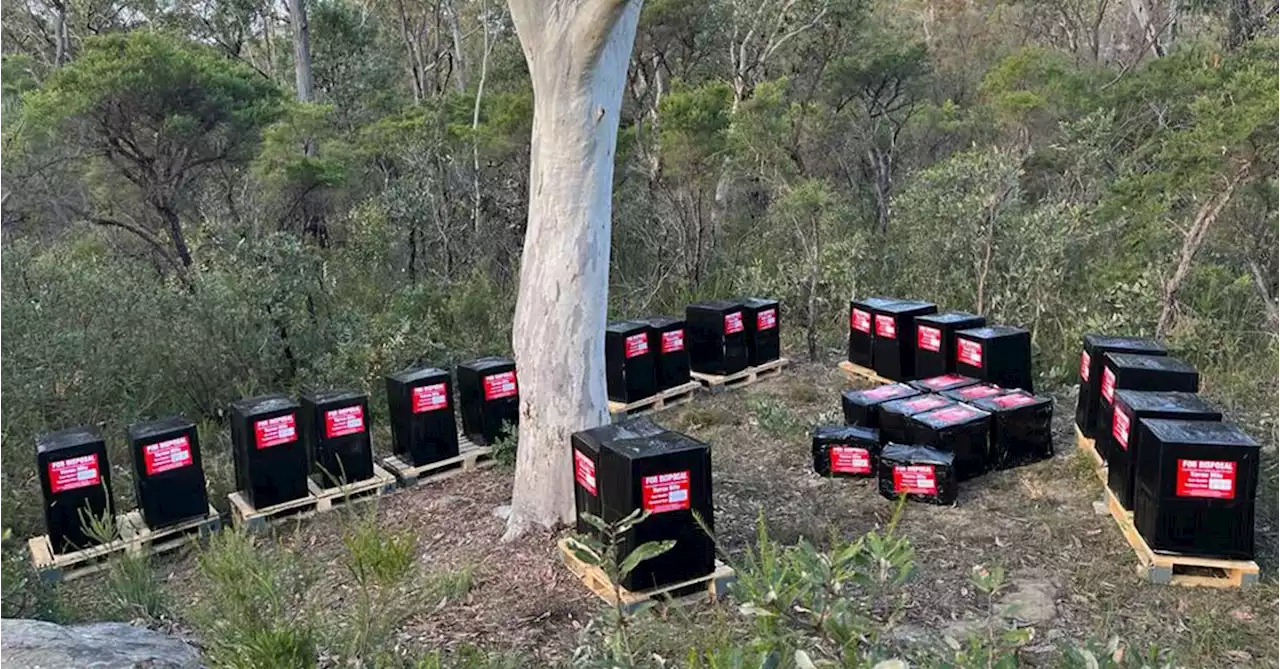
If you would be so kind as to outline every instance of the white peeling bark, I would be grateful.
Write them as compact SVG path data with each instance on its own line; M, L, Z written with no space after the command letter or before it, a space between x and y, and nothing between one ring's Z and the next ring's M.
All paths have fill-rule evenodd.
M524 245L513 339L521 390L519 443L511 510L505 539L515 538L532 525L548 527L573 519L569 434L608 422L603 345L607 303L613 167L622 94L642 0L509 0L512 17L531 73L534 95L528 225Z

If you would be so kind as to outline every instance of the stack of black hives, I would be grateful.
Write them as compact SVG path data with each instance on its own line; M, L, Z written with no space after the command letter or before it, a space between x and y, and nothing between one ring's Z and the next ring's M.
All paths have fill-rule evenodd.
M1094 439L1094 447L1107 467L1107 486L1123 509L1133 511L1135 527L1152 550L1200 556L1249 559L1253 556L1254 498L1258 478L1259 445L1234 425L1222 421L1222 414L1198 396L1199 376L1193 367L1169 355L1164 346L1148 339L1089 334L1083 338L1076 426L1082 437Z
M941 312L932 303L884 298L868 298L850 303L849 361L899 382L867 390L845 392L842 398L846 427L817 427L813 435L815 469L823 475L876 477L882 495L946 504L955 500L958 482L973 479L990 470L1007 468L1052 456L1052 400L1032 394L1030 334L1026 329L1006 326L987 326L984 317L958 312Z
M623 537L616 556L620 563L637 547L647 542L675 540L674 548L656 557L644 561L624 578L620 586L634 592L691 580L711 574L715 567L713 528L712 482L710 453L706 444L654 424L646 418L635 418L573 434L571 441L578 531L585 534L598 534L582 515L590 514L612 525L639 509L651 514ZM695 514L707 525L705 530L700 526Z

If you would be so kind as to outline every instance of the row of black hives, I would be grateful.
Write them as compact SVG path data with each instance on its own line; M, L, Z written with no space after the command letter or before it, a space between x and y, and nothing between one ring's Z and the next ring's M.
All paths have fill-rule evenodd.
M674 548L659 556L642 562L619 585L631 591L656 588L706 576L715 569L711 461L707 444L655 424L646 418L636 418L575 433L571 440L578 532L599 537L599 533L582 515L592 514L611 526L639 509L651 514L622 537L616 553L620 563L638 546L647 542L675 540Z
M1030 332L1024 328L1000 325L988 326L983 316L953 311L940 312L934 303L879 297L851 300L848 357L849 362L874 370L880 376L897 381L907 381L954 373L1007 387L1032 391Z
M893 500L904 493L908 499L943 504L955 502L959 484L994 469L1003 469L1053 456L1051 425L1053 405L1051 398L1038 397L1020 389L1008 389L955 373L907 383L893 383L866 390L844 392L841 399L846 425L817 427L813 432L814 469L823 476L876 477L881 494Z
M662 317L612 323L606 329L606 375L609 399L618 402L634 402L689 382L691 370L704 374L727 375L777 359L780 354L780 306L777 300L754 298L736 300L716 300L687 306L685 320Z
M1082 434L1095 440L1095 448L1107 466L1107 484L1124 509L1134 511L1134 525L1153 550L1203 556L1250 559L1254 555L1254 506L1259 464L1259 444L1234 425L1222 421L1222 413L1198 396L1199 376L1194 367L1171 356L1163 345L1149 339L1088 334L1083 339L1076 424Z
M303 395L298 402L282 393L247 399L231 404L231 432L237 487L254 507L262 508L306 497L309 476L323 488L368 479L374 475L368 395L349 391L331 391ZM57 554L99 543L88 531L86 518L113 518L114 508L105 440L95 427L77 427L37 437L37 464L44 496L44 509L50 544ZM180 416L132 425L128 431L133 459L136 496L144 522L154 530L206 514L208 502L196 424ZM417 467L459 455L459 448L454 412L454 384L449 371L420 367L387 376L386 381L394 453ZM500 437L504 422L518 421L518 393L514 362L503 358L482 358L456 367L457 397L466 437L481 445Z

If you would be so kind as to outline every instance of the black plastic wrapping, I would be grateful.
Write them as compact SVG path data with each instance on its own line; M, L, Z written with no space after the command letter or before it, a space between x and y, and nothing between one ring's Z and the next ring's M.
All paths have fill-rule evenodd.
M984 317L962 312L949 311L940 313L916 316L916 375L921 378L939 376L955 372L955 333L960 330L982 327L986 324Z
M180 523L192 518L205 516L208 512L208 501L203 464L196 425L183 417L178 416L135 424L127 429L133 458L135 493L143 520L149 528L156 529Z
M874 316L873 367L878 375L897 381L908 381L917 378L915 367L916 353L916 317L937 312L936 305L927 302L913 301L902 301L886 305L878 309Z
M812 430L812 452L815 472L823 476L865 478L875 477L881 444L877 430L855 426L819 426Z
M1166 355L1167 351L1163 345L1152 340L1138 337L1124 337L1090 333L1083 336L1079 376L1080 386L1075 414L1075 423L1083 435L1090 438L1097 438L1098 413L1100 406L1100 379L1102 372L1104 354L1111 352L1147 355Z
M464 434L476 445L489 445L504 435L503 424L519 425L519 394L517 372L514 361L500 357L487 357L457 365L456 378Z
M958 494L958 481L955 471L953 454L930 447L894 444L888 444L881 450L877 479L879 492L883 497L893 500L906 493L907 500L942 505L954 504Z
M1112 415L1107 430L1099 435L1096 446L1108 455L1108 485L1121 505L1128 510L1133 510L1136 490L1136 477L1144 442L1151 440L1150 431L1143 426L1142 419L1163 419L1220 421L1224 415L1194 393L1180 392L1118 390L1114 396Z
M655 335L647 323L636 321L624 321L607 324L605 336L605 352L607 393L610 400L627 403L652 396L657 390Z
M251 506L260 509L304 497L309 494L307 483L310 466L306 445L301 436L300 404L288 397L278 393L239 401L231 405L231 427L237 486Z
M386 377L386 383L392 438L392 452L413 466L423 466L459 455L458 431L454 410L454 387L451 374L444 369L426 367L406 370Z
M76 427L40 435L36 439L37 470L43 494L43 508L50 545L56 555L96 545L101 542L86 532L86 518L114 519L114 509L110 477L111 473L104 440L97 427Z
M1011 326L989 326L957 331L955 351L956 361L955 371L960 374L999 385L1006 388L1033 391L1031 361L1031 334L1027 329Z
M888 384L866 390L850 390L842 393L842 408L846 424L860 426L874 429L878 427L878 421L879 417L875 407L884 402L915 396L921 394L918 390L904 384Z
M1038 397L1021 390L1010 393L974 400L972 405L991 414L991 429L988 457L990 469L1003 469L1050 458L1054 455L1052 430L1053 400L1048 397Z
M703 374L728 375L741 371L748 366L747 335L744 308L740 301L716 300L686 306L686 332L692 370Z
M990 414L974 407L962 403L914 415L909 418L911 443L926 446L952 453L955 457L955 473L957 480L964 481L975 477L985 472L989 466Z

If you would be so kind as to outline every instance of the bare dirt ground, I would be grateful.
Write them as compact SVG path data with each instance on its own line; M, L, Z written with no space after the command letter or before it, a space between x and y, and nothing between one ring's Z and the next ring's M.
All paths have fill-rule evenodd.
M985 615L987 602L968 583L974 565L1004 566L1014 591L1031 590L1043 605L1035 623L1035 637L1020 653L1025 665L1046 664L1059 643L1117 636L1130 647L1144 648L1150 643L1174 650L1179 667L1275 667L1277 662L1276 500L1274 435L1254 434L1268 445L1258 503L1260 585L1241 591L1149 585L1136 574L1137 560L1110 517L1093 511L1102 486L1076 451L1071 421L1075 397L1059 397L1055 414L1057 455L1052 460L989 475L963 485L955 507L908 504L898 527L915 545L917 577L905 586L905 615L900 636L963 629L966 622ZM420 558L427 571L472 569L475 584L463 601L439 607L428 601L401 629L398 641L408 647L452 649L469 646L520 653L531 667L550 665L567 659L601 604L557 561L552 534L536 534L508 544L499 542L504 523L492 511L509 499L510 471L494 467L396 493L379 501L380 525L418 534ZM878 495L873 482L819 478L812 471L808 429L822 422L839 422L839 391L856 386L833 368L799 364L773 380L718 395L702 394L693 402L654 416L654 420L710 443L714 466L715 524L720 544L731 560L753 541L757 516L762 512L772 535L787 544L804 536L821 547L834 534L848 539L884 525L893 505ZM675 652L744 626L730 604L664 613L654 629L667 625L672 639L654 639L655 648ZM346 577L337 560L343 544L334 525L319 516L282 532L279 540L325 564L326 593L335 607L343 603ZM160 565L176 593L184 591L190 557Z

